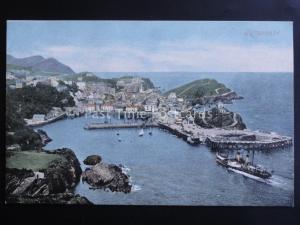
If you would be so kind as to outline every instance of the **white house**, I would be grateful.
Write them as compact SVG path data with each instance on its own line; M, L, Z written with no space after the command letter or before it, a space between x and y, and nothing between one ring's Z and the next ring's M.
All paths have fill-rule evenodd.
M58 80L56 79L58 78L52 77L49 78L50 82L50 85L53 87L57 87L59 84Z
M114 109L112 105L106 104L105 104L101 106L101 111L104 111L109 112L114 110L112 109Z
M126 108L126 112L137 112L138 110L139 109L135 106L127 106Z
M68 85L72 85L73 83L73 81L64 81L64 83Z
M144 108L146 112L157 112L158 110L157 106L154 104L150 104L152 105L144 105Z
M34 114L32 118L32 121L35 122L41 122L45 120L45 114Z
M179 116L179 112L175 110L172 110L167 113L169 117L173 118L177 118Z
M86 87L86 83L81 81L76 83L78 87L80 90L84 90Z
M172 92L168 95L168 99L171 100L175 100L176 98L176 93L174 92Z
M184 101L184 99L182 98L177 98L177 101L181 103L185 102Z
M22 88L23 86L23 82L21 80L17 80L16 83L16 88Z

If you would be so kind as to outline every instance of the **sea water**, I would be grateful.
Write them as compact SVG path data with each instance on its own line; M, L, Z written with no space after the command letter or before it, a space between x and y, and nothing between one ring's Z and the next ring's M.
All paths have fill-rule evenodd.
M205 146L191 146L179 138L163 130L156 128L152 130L152 135L147 134L149 130L145 129L145 136L139 137L137 129L83 130L84 125L90 122L99 122L99 119L88 117L72 119L65 119L42 127L53 140L45 148L52 149L67 147L74 150L84 170L83 160L90 154L99 154L106 163L123 164L123 170L129 175L133 187L132 192L128 194L99 190L90 190L88 184L79 183L74 191L86 197L95 204L150 205L213 205L258 206L294 206L294 147L283 149L255 152L255 162L264 166L270 170L274 171L272 178L267 182L261 182L227 170L216 163L215 158L215 153ZM98 76L107 78L128 75L136 75L150 78L156 86L165 91L197 79L208 78L213 78L227 86L245 98L236 101L231 105L224 106L239 113L249 129L276 132L283 135L294 136L293 91L293 74L289 73L97 73Z

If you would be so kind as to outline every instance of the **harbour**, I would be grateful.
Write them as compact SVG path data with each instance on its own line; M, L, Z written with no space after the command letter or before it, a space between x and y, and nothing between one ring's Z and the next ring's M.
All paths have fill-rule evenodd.
M249 126L247 130L238 130L215 128L210 129L200 128L195 125L183 123L183 131L181 125L164 123L156 121L157 126L145 127L145 135L139 138L139 132L145 121L132 119L126 120L113 115L110 122L106 124L104 118L100 119L92 116L61 120L42 127L53 140L45 148L50 149L66 146L74 149L81 162L87 154L99 154L110 162L119 163L125 166L134 186L133 192L126 195L121 194L89 189L88 185L80 183L76 188L76 193L84 195L97 204L119 204L180 205L257 205L264 206L281 205L288 206L293 205L293 184L294 180L293 167L293 152L291 122L277 115L285 115L287 108L291 118L293 113L287 101L283 101L282 98L273 98L265 92L261 94L268 99L271 105L281 105L276 112L270 110L268 116L261 120L264 114L255 114L266 102L251 99L252 91L241 91L248 101L235 102L230 107L241 113ZM254 143L258 146L256 154L256 162L275 172L270 179L246 179L244 175L223 168L216 163L215 152L219 149L234 152L236 146L245 148L245 152L252 150L246 146ZM258 142L245 140L226 142L228 134L234 139L239 137L250 138L254 134ZM88 130L82 130L88 124L101 124L101 127L110 127ZM194 134L194 142L198 139L200 143L189 143L188 137ZM277 141L284 141L284 146L271 147ZM133 123L133 127L121 128L119 124L127 125ZM286 81L280 83L280 87L285 87ZM223 139L218 139L219 135L224 135ZM212 140L218 146L214 147ZM152 135L147 134L151 129ZM259 84L255 81L256 85L259 89ZM164 177L163 182L159 177ZM178 198L179 192L182 198ZM273 123L275 119L278 124ZM82 165L83 170L86 165Z

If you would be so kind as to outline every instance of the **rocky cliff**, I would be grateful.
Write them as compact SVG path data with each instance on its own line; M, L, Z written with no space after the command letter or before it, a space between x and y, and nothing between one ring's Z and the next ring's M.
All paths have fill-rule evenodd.
M246 126L242 119L242 117L237 113L232 112L225 108L221 108L221 109L215 107L205 112L205 114L201 113L196 113L195 118L195 123L201 127L212 128L216 127L220 128L229 129L237 129L241 130L246 129Z
M61 157L50 162L47 168L41 169L38 171L34 171L30 169L26 169L6 168L6 185L5 187L6 197L6 203L41 203L72 204L74 203L87 204L91 203L84 197L78 195L74 195L73 189L79 181L82 172L79 161L74 153L71 149L64 148L51 151L43 151L44 153L51 154L55 154Z

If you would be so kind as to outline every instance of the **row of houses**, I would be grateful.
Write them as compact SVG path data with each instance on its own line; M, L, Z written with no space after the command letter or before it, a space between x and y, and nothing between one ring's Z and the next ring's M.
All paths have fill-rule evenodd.
M155 105L129 105L125 106L110 104L100 104L92 103L88 103L82 106L86 112L87 111L93 112L94 111L99 111L110 112L115 110L117 111L136 112L140 111L151 112L156 112L158 111L158 107Z

